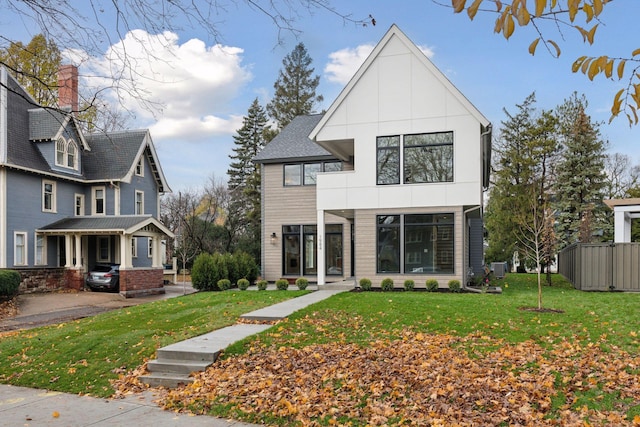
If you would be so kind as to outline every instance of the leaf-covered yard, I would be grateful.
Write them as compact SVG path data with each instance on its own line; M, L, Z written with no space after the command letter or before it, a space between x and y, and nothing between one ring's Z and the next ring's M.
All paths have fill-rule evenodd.
M480 334L459 337L408 332L400 340L378 340L369 344L313 345L298 349L284 346L224 360L196 377L195 383L185 388L169 391L163 403L166 409L189 409L198 413L211 413L228 416L243 412L245 419L290 426L295 420L304 425L577 425L640 425L640 415L628 420L626 412L640 404L640 358L618 349L610 349L605 340L586 347L561 339L550 350L530 340L517 344L496 341Z
M545 307L564 311L541 313L521 309L536 302L535 277L520 274L503 281L504 295L482 295L412 292L342 294L297 313L258 336L228 348L224 358L196 377L193 385L163 392L161 403L166 409L222 416L273 425L537 425L640 425L640 329L637 316L640 305L640 294L586 293L573 290L565 281L544 290ZM121 392L126 392L137 382L131 374L113 385Z

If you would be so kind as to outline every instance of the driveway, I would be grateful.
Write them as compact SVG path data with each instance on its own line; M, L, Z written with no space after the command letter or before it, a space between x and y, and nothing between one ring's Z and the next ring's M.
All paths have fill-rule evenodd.
M191 283L181 284L165 285L165 294L133 298L125 298L116 293L96 292L86 291L45 293L18 295L17 302L19 312L17 316L0 320L0 332L31 328L70 321L98 314L103 312L183 295L196 292Z

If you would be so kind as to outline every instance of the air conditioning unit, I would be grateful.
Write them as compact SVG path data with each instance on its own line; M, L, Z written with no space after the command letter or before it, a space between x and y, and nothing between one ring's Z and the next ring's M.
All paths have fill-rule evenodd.
M493 262L495 263L491 263L491 270L493 271L494 277L499 279L504 278L505 275L507 271L507 263L505 262Z

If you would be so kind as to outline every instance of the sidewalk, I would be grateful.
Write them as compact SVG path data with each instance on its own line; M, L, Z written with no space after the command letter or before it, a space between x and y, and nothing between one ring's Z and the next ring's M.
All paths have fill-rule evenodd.
M163 410L154 403L153 389L141 394L131 395L124 399L106 399L33 389L0 384L0 425L19 425L32 427L51 426L63 426L68 427L152 425L156 427L190 425L188 426L235 427L251 427L256 425L206 416L195 416L187 414L178 414ZM318 291L243 315L243 318L266 320L275 320L284 318L298 310L349 289L349 287L337 290ZM233 342L243 339L255 333L250 327L243 336L234 333ZM225 334L222 330L206 334L207 341L216 339L216 334ZM198 345L203 343L196 338L194 343L184 341L173 345Z

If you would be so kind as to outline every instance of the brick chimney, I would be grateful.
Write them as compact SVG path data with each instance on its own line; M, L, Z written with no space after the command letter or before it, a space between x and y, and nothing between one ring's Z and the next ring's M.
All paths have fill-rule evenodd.
M72 112L77 112L79 107L78 100L78 68L73 65L61 65L58 72L58 106L61 108L70 108Z

